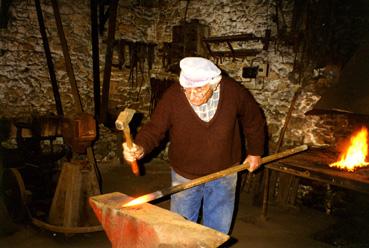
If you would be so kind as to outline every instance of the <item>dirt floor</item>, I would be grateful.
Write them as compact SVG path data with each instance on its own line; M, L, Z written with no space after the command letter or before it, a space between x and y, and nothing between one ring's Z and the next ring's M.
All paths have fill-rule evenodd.
M315 208L302 206L290 208L283 208L271 205L268 210L268 217L266 221L261 218L261 208L253 205L250 194L244 190L239 193L239 199L233 230L231 234L231 240L227 243L227 247L279 248L300 247L304 248L354 247L369 247L369 241L365 240L368 233L366 229L354 224L351 217L344 219L335 217ZM117 163L104 165L100 168L103 179L103 192L106 193L118 191L132 196L136 196L155 191L169 186L170 178L168 165L160 160L153 160L145 166L147 175L139 177L133 176L128 166ZM102 247L112 247L104 232L91 233L69 236L53 233L36 227L30 224L17 224L17 231L12 234L0 237L0 247L34 248L41 247L59 248L64 247ZM169 206L169 201L167 197L154 204L167 209ZM355 235L346 237L338 232L342 230L354 230Z

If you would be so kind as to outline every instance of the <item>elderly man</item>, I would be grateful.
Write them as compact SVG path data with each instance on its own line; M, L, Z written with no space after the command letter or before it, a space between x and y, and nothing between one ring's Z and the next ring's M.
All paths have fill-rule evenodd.
M265 122L261 110L249 91L232 79L221 74L220 69L208 59L197 57L188 57L180 60L180 69L179 84L174 84L167 90L158 104L150 120L140 131L137 135L134 146L130 150L124 143L124 156L127 161L139 159L157 147L168 131L170 140L169 151L169 157L171 169L172 185L180 184L199 177L225 169L241 162L241 143L240 126L247 140L247 154L246 161L249 162L251 172L259 167L264 146L264 138ZM206 226L225 233L229 233L234 209L237 174L233 174L175 194L171 196L171 210L194 222L198 221L202 203L202 223Z

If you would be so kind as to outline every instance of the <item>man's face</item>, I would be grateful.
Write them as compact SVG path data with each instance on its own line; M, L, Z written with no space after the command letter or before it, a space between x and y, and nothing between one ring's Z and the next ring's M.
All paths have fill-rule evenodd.
M213 93L213 89L211 85L210 87L210 84L208 84L201 87L189 88L183 88L183 90L188 100L192 105L199 106L207 102L211 97Z

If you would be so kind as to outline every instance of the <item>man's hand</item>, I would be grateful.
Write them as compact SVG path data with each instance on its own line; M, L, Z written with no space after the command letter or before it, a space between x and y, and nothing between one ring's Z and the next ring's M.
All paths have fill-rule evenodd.
M132 161L138 160L142 158L144 154L144 151L143 147L140 146L133 143L132 147L130 148L129 149L126 142L124 142L123 145L123 153L124 159L128 161L129 162L134 162Z
M252 172L260 167L261 163L261 156L248 155L245 160L244 163L248 162L250 166L249 171Z

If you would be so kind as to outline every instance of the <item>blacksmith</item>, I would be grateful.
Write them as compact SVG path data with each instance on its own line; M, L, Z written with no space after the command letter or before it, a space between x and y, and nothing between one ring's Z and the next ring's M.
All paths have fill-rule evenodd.
M228 76L222 75L221 71L214 63L207 59L199 57L186 57L179 62L181 70L178 83L172 85L165 93L155 109L149 122L144 126L137 135L134 146L130 150L124 143L124 155L127 162L142 158L145 154L149 154L162 140L168 131L170 140L169 151L169 157L171 169L172 185L181 184L193 179L231 167L242 162L242 145L240 131L242 131L247 142L247 155L245 161L249 162L251 172L260 166L262 154L264 150L265 120L257 103L249 91ZM225 233L229 233L234 209L237 174L233 174L195 187L175 194L171 196L171 210L180 214L189 220L196 222L199 218L199 213L202 203L202 223L206 226Z

